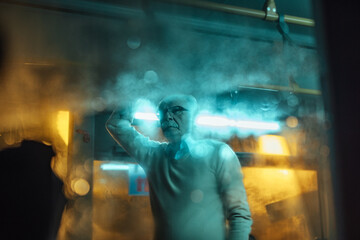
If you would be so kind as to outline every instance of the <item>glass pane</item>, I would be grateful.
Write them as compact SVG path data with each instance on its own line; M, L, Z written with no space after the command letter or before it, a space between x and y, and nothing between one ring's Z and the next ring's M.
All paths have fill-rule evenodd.
M191 94L197 99L198 107L194 121L193 139L213 139L229 145L242 167L235 170L242 174L253 223L250 239L333 239L334 231L333 197L328 156L330 151L326 132L329 126L320 85L320 73L311 1L268 1L264 8L264 1L116 1L112 0L58 1L6 1L0 4L0 40L1 54L0 69L2 112L0 130L0 149L12 147L27 138L53 146L56 153L51 166L56 176L64 182L64 194L69 201L54 224L59 240L86 239L100 240L115 239L153 239L154 224L150 198L152 187L140 165L106 132L105 125L115 107L131 102L134 109L132 127L150 139L159 142L167 142L158 119L158 103L165 97L177 93ZM208 193L194 191L180 199L200 203ZM164 111L172 117L180 117L189 113L185 106L186 111ZM231 228L230 218L223 221L224 229ZM200 149L200 156L206 150Z

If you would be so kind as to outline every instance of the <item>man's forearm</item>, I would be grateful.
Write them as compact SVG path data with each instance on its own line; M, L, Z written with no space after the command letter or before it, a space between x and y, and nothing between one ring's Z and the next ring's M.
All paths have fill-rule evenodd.
M127 152L132 151L130 144L128 143L132 141L130 136L134 135L133 131L135 130L131 127L132 117L132 112L131 105L129 104L124 105L124 104L115 109L110 116L105 125L105 126L107 130L116 142L124 148Z
M144 136L131 126L132 118L131 108L127 107L128 108L120 108L114 111L110 117L106 124L106 128L110 134L119 145L132 157L137 161L142 164L146 164L149 159L150 153L152 148L157 147L160 143L152 141L147 137Z

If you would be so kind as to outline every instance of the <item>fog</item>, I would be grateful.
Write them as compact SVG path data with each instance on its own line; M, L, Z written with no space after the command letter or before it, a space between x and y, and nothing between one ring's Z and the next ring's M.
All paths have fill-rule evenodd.
M58 135L54 126L57 111L62 110L71 111L76 124L81 125L85 117L106 110L110 111L117 105L124 102L134 102L140 98L149 100L155 106L165 95L179 93L191 94L198 99L200 108L214 112L214 96L223 92L235 90L242 86L276 85L290 87L295 85L302 88L319 89L317 54L314 49L284 43L280 35L278 41L268 41L264 39L253 39L247 36L233 36L217 35L194 30L190 26L177 23L159 21L155 19L109 19L23 7L4 5L0 10L1 51L3 51L0 68L0 132L2 136L1 149L18 144L24 139L32 139L52 145L57 155L53 160L52 166L55 172L67 185L65 189L67 197L75 202L64 214L59 239L75 238L88 230L86 226L91 209L90 202L76 198L68 178L70 170L67 164L67 147ZM91 171L85 165L78 166L77 173L71 170L70 176L89 176ZM242 111L248 115L252 113L249 106L241 105ZM78 142L74 142L74 150L76 154Z
M147 21L135 19L124 21L112 20L26 8L5 6L2 10L2 31L5 53L3 57L1 84L1 112L7 112L1 116L0 129L9 129L35 125L51 111L57 109L71 110L80 116L113 107L123 101L134 101L140 97L148 99L156 105L159 100L169 93L185 93L194 95L202 105L214 104L201 101L207 97L227 91L236 89L240 86L274 85L287 86L293 80L302 88L318 89L318 70L316 54L314 50L283 43L279 33L279 41L271 42L250 40L246 36L232 37L204 33L192 30L187 26L162 22L151 19Z
M14 113L12 105L42 104L54 108L71 109L86 113L119 101L144 97L156 102L168 93L186 92L198 98L234 89L242 85L274 85L289 86L289 78L294 79L303 88L317 88L317 62L315 50L284 44L280 38L275 42L257 41L249 40L247 36L231 37L204 33L191 30L189 27L152 20L137 20L119 21L61 13L56 13L34 9L6 7L2 10L3 25L2 30L5 39L6 51L1 82L3 91L2 98L8 102L1 107Z

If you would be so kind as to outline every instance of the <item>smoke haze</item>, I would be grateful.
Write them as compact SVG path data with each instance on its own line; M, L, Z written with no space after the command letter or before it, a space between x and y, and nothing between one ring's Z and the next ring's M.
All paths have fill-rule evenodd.
M166 95L180 93L191 94L198 99L201 108L212 108L213 102L209 97L244 86L271 85L289 86L289 79L294 79L301 88L319 89L316 50L284 44L281 40L273 42L263 41L255 41L246 37L232 37L211 34L194 30L189 27L146 19L115 20L28 8L5 5L0 7L0 92L0 132L1 136L0 149L19 143L24 139L34 139L52 145L57 155L53 160L53 169L60 178L65 181L67 176L89 176L91 171L87 165L76 166L78 173L68 173L67 156L67 147L59 137L55 127L57 110L71 111L75 122L80 125L86 116L105 110L110 110L123 101L134 101L140 98L147 99L155 104ZM64 213L60 239L66 239L67 235L80 236L79 231L85 232L91 209L89 202L77 199ZM67 196L71 198L73 193L68 189ZM73 152L80 151L75 143ZM66 182L67 186L71 188L71 183Z
M174 25L169 25L131 20L127 22L84 17L68 14L55 14L45 11L40 14L35 9L3 9L2 19L8 23L2 28L9 43L6 47L8 51L5 69L7 73L1 76L3 93L1 110L10 114L19 108L32 109L42 109L47 106L52 109L70 109L84 114L126 99L134 99L145 97L155 102L168 94L181 92L191 94L199 98L234 89L242 85L256 85L265 84L288 86L290 75L304 88L318 88L316 54L313 50L284 45L281 41L272 43L263 41L251 41L250 39L211 35ZM8 123L5 119L0 126L5 127Z

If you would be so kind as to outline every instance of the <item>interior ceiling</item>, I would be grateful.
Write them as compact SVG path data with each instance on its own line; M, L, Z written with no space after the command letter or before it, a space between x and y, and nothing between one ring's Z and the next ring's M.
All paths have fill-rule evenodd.
M190 19L194 25L201 25L198 21L204 21L211 22L214 28L218 23L219 29L223 23L227 27L227 34L232 34L236 35L247 34L253 37L262 39L273 40L280 36L275 22L267 21L257 18L227 13L215 10L210 10L202 8L181 4L184 0L173 1L169 0L155 1L157 0L136 1L102 0L96 0L96 2L110 4L116 6L122 6L134 9L141 9L146 12L153 14L158 17L162 16L166 18L173 17L186 17ZM290 0L275 0L277 13L310 19L313 19L312 3L311 0L302 0L298 1ZM314 32L314 27L303 26L292 24L288 24L291 37L300 44L315 47ZM230 6L240 7L257 10L263 10L266 0L205 0L204 2L211 2L223 4ZM208 23L206 28L211 28Z
M172 1L170 0L66 0L30 0L6 1L4 2L51 10L67 12L76 14L91 15L97 17L113 18L125 20L131 18L144 18L151 17L167 23L176 23L187 24L198 30L205 31L216 34L220 34L234 36L245 36L256 39L272 41L283 39L276 27L276 22L266 21L262 19L232 14L219 11L190 6L179 3L185 0ZM313 19L311 0L289 1L291 0L275 0L277 13L299 17ZM315 47L314 27L303 26L292 24L288 24L291 38L296 44L307 47ZM263 10L266 0L206 0L203 2L212 2L234 6L258 10Z

